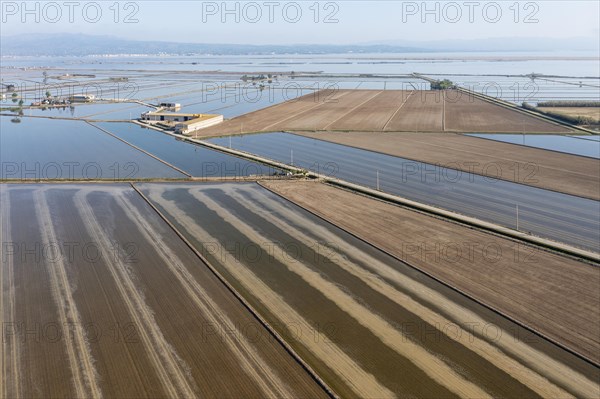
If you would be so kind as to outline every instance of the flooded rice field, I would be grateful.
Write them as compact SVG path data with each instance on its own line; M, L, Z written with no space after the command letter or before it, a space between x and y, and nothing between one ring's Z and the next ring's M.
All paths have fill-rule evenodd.
M162 184L145 183L137 185L144 194L202 254L267 320L341 397L505 397L509 398L578 396L593 397L598 394L598 369L504 319L459 294L254 183L240 184Z
M17 123L12 122L10 117L0 117L0 155L2 166L1 178L21 180L28 179L129 179L152 178L182 178L187 177L174 169L112 137L83 121L52 120L37 118L23 118Z
M192 144L169 135L131 123L98 123L97 125L124 140L168 162L195 177L220 178L230 178L265 175L271 175L280 171L274 168Z
M92 397L247 398L415 398L527 398L600 397L597 332L594 278L586 278L591 265L543 251L540 264L523 271L515 260L453 260L447 264L397 256L398 247L411 239L434 243L446 237L484 246L488 234L406 209L370 199L314 181L285 178L259 182L198 182L203 178L257 180L284 172L127 122L162 101L181 103L183 113L216 113L235 120L220 125L210 142L576 246L600 252L600 202L498 179L503 174L488 168L485 176L394 156L377 152L280 132L234 137L232 133L288 130L281 123L290 119L297 130L365 130L373 122L378 130L425 131L462 130L461 120L471 123L465 132L519 131L527 124L486 106L453 115L458 105L443 101L430 109L396 91L429 90L430 84L412 72L450 80L511 102L597 98L598 79L585 78L597 73L598 59L574 54L556 60L551 53L521 60L522 54L437 54L381 55L195 56L3 58L3 81L17 84L15 95L4 96L0 106L15 115L0 117L0 179L18 181L0 183L0 318L2 337L0 398ZM472 135L579 155L553 154L591 163L599 158L598 137ZM53 95L62 99L60 91L95 95L98 102L56 109L27 109L27 104ZM305 96L294 113L281 105L247 117L243 115L318 91L334 100L329 111ZM494 236L506 251L524 243ZM531 71L572 76L529 79ZM517 146L460 136L489 145ZM314 193L312 207L300 199ZM338 102L350 90L354 100ZM55 179L110 181L63 182ZM577 162L568 163L581 176ZM36 86L50 87L50 96ZM527 169L521 179L534 178Z
M64 118L83 118L112 119L129 119L130 113L132 117L139 117L141 112L152 110L152 108L142 107L138 104L134 103L109 103L101 104L98 103L94 104L77 104L72 106L40 108L31 108L23 110L23 115L28 116L59 117Z
M547 238L600 252L600 217L598 213L600 202L492 178L493 171L483 176L360 149L285 133L260 134L209 139L209 142L227 147L231 144L233 148L255 154L319 173L453 211Z
M552 51L540 51L534 56L528 56L520 52L497 52L437 52L433 53L363 54L257 55L233 55L143 56L117 56L109 58L92 56L39 58L33 57L13 57L3 60L3 65L18 67L44 66L59 69L90 71L101 71L120 70L134 73L140 70L161 72L170 71L222 71L244 73L250 71L291 71L304 72L321 71L327 73L376 73L385 74L417 72L435 74L480 74L482 70L489 74L529 74L533 72L558 75L571 75L581 77L597 75L599 63L596 52L592 51L583 52L579 51L557 53Z
M74 118L108 120L117 120L121 121L139 118L142 113L155 109L134 103L112 103L110 104L100 104L80 105L61 107L35 108L25 109L23 112L25 116L55 117L66 118Z
M589 140L600 141L600 135L591 136L587 135L583 136L571 136L576 138Z
M530 135L508 134L468 134L471 136L526 146L539 148L566 153L600 159L600 137L596 136L568 136L546 135Z
M1 233L3 246L0 276L3 335L2 368L2 396L36 398L59 397L213 397L316 398L328 396L318 384L198 257L129 185L17 185L1 184L0 189Z

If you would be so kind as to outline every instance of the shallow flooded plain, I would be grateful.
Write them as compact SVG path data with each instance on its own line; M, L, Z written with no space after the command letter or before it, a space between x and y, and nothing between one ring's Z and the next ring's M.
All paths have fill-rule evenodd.
M321 376L342 397L497 397L518 398L529 397L592 396L598 394L597 369L511 323L443 285L296 206L254 183L236 184L164 184L145 183L137 185L145 195L231 284L241 293ZM476 327L468 333L468 325Z
M21 118L19 123L12 122L10 117L0 117L0 156L2 163L1 179L129 179L152 178L185 178L186 176L172 168L110 136L98 129L82 121L54 120L39 118Z
M256 175L270 175L280 171L271 167L226 154L184 141L169 135L131 123L98 123L97 125L126 141L160 158L185 171L195 177L210 177L229 178L244 177Z
M468 134L471 136L526 146L539 148L599 159L600 157L600 142L597 136L572 136L542 135L497 134Z
M327 396L319 385L156 213L130 185L0 184L2 255L0 275L3 335L2 366L2 397L46 398L51 397L154 397L189 398L198 397L323 398Z
M262 156L319 173L417 201L482 219L515 229L522 231L582 247L600 251L600 216L598 212L599 202L574 196L451 169L351 147L285 133L267 133L242 136L217 138L206 141L228 147L230 140L233 148Z

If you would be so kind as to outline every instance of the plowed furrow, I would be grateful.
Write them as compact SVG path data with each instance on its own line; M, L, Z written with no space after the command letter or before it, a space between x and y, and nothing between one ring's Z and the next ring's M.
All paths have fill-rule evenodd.
M76 207L84 223L89 235L93 238L105 259L107 267L112 276L124 302L130 314L133 319L150 358L165 390L170 398L182 397L187 398L192 398L196 396L194 391L186 378L186 365L176 354L165 338L155 320L152 312L139 290L134 283L135 276L124 260L127 255L120 253L108 259L107 254L114 254L115 250L108 236L101 227L85 197L85 192L79 192L75 196Z
M87 341L79 313L71 290L63 255L53 256L54 261L47 265L50 277L53 297L63 326L72 326L73 330L64 335L70 368L73 374L73 383L77 397L86 397L101 398L102 394L99 387L97 371L94 366L94 362L89 345ZM58 242L50 214L44 190L36 190L34 194L35 200L35 211L41 227L44 246L48 248L54 248Z

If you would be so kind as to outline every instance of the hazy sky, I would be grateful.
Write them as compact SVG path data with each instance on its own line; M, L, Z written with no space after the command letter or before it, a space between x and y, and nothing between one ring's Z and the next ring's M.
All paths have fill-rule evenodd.
M2 18L1 31L2 36L24 33L79 33L117 36L132 39L191 42L276 44L309 43L356 44L360 43L401 40L414 41L500 37L599 37L600 6L598 1L438 1L319 1L190 1L111 1L1 1Z

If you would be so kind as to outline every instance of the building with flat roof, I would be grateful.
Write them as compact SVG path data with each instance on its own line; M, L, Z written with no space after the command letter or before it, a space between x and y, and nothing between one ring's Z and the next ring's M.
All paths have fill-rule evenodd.
M160 110L158 111L150 111L146 112L141 115L141 119L145 121L164 122L184 122L193 119L198 118L202 116L202 114L197 114L177 113L165 112Z
M209 114L196 114L174 113L159 111L152 111L141 114L141 121L151 124L155 124L159 126L176 132L180 134L187 134L200 129L215 125L223 121L223 115Z
M187 134L192 132L198 130L212 126L217 124L223 122L223 115L204 114L199 117L186 121L180 122L175 124L174 130L179 133L183 134Z

